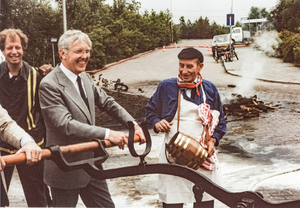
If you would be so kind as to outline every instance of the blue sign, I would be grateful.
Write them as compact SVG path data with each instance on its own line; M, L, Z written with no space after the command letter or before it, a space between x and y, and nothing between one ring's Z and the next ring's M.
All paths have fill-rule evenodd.
M227 14L227 26L234 26L234 14Z

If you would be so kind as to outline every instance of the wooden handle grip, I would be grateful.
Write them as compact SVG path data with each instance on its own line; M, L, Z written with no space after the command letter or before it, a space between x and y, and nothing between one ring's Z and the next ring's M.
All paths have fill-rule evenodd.
M70 145L60 147L62 154L76 154L76 153L88 151L93 150L99 147L99 143L96 141L91 141L93 142L88 142ZM2 156L2 158L6 164L6 166L11 166L25 163L26 161L26 154L24 153L19 153L21 154L16 154L12 155ZM42 152L42 159L49 159L51 156L51 151L48 149L43 149ZM117 145L113 143L106 139L107 140L103 140L105 144L105 148L109 148ZM140 138L137 134L134 137L134 143L140 142Z

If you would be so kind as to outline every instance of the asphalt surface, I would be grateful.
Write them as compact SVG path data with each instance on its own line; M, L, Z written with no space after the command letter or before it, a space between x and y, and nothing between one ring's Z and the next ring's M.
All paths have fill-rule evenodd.
M186 40L177 44L178 48L167 48L164 52L160 49L145 54L135 59L126 60L120 64L116 64L102 71L97 72L94 76L96 82L99 74L110 81L119 78L129 86L129 92L150 97L154 93L158 83L164 79L177 76L178 68L178 62L177 55L183 47L194 46L204 54L204 68L201 73L204 79L212 81L217 87L224 104L235 94L241 94L245 96L257 95L260 100L281 105L277 110L262 114L259 118L245 120L228 120L228 132L220 144L218 156L222 168L224 181L222 186L229 191L234 192L248 191L248 190L261 192L267 201L277 203L300 199L299 171L294 171L299 168L300 156L298 149L299 144L298 137L300 130L298 131L300 110L300 84L298 78L300 74L300 69L290 64L284 63L279 59L266 57L261 51L257 51L249 47L245 48L235 48L240 60L233 59L233 62L217 63L212 57L211 50L198 46L209 45L211 40ZM147 175L113 179L108 180L109 187L116 207L161 207L157 192L157 175ZM109 151L110 157L104 164L106 169L139 164L139 160L131 156L127 148L123 151L110 147ZM13 207L25 207L26 204L18 178L15 172L9 193L10 200ZM149 163L157 163L159 150L162 143L162 134L156 134L150 130L153 145L151 152L145 160ZM228 207L217 200L215 207ZM77 207L85 207L80 200ZM145 146L136 146L141 152ZM191 207L190 203L184 207Z

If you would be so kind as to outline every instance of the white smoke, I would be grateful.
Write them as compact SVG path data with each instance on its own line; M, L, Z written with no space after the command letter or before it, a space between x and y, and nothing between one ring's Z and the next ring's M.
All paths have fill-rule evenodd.
M255 47L262 51L267 55L272 57L276 56L276 50L281 42L282 42L278 35L277 31L265 31L261 36L257 37L255 37Z
M255 44L253 44L253 50L252 50L246 54L240 54L244 56L242 63L240 66L240 74L242 77L238 83L236 83L236 91L240 94L244 96L253 96L254 88L253 90L255 78L268 77L264 69L267 63L267 59L266 55L272 57L276 56L276 51L281 41L276 31L266 31L260 36L255 38Z
M247 53L247 59L243 59L240 70L240 75L242 76L240 80L236 85L236 89L238 93L244 96L253 96L253 90L255 79L255 77L260 77L260 76L263 72L266 62L266 58L265 60L264 56L261 51L254 50L250 52L252 53Z

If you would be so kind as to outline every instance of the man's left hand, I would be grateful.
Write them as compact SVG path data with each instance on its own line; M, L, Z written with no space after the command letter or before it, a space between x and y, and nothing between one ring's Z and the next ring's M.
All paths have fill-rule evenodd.
M141 127L138 125L136 125L134 126L135 130L135 135L138 135L140 139L140 143L138 144L142 144L146 142L145 136L143 132Z
M25 152L26 156L26 164L30 166L36 163L42 159L42 149L34 142L28 141L30 142L26 142L21 149L20 148L16 154L20 153Z

